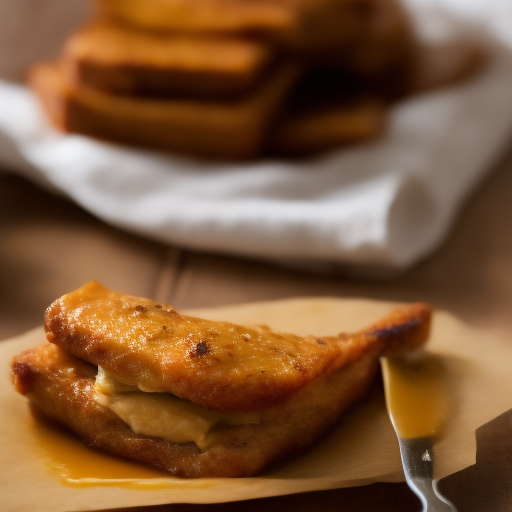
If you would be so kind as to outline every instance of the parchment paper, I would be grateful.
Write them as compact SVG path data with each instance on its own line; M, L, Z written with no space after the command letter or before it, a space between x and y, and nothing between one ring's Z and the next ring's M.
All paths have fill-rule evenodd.
M169 487L161 490L136 490L119 487L98 487L78 488L65 485L49 471L41 457L30 427L31 421L26 399L14 392L10 383L9 364L12 357L22 350L46 342L41 327L23 335L0 343L0 406L1 410L0 433L1 446L0 455L1 480L0 511L7 512L35 510L45 512L87 510L172 503L215 503L368 484L375 482L398 482L404 480L402 472L396 438L387 418L381 389L377 385L368 400L343 415L333 432L305 455L255 478L183 480L169 478ZM428 350L442 357L448 369L454 404L442 439L435 445L436 477L441 478L475 463L476 448L475 429L512 407L512 373L509 368L512 357L512 344L505 341L498 332L474 330L445 312L436 312ZM301 334L331 335L360 328L386 314L394 304L356 299L308 298L251 304L187 312L200 316L249 324L269 324L273 329Z

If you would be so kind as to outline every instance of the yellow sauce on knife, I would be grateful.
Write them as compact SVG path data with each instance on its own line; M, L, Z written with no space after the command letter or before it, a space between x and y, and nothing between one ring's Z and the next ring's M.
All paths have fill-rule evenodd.
M430 355L424 355L421 359L414 361L403 358L390 359L386 358L381 358L381 366L383 375L387 409L392 422L399 436L406 439L429 436L434 436L438 434L446 415L448 407L448 397L445 368L440 358Z

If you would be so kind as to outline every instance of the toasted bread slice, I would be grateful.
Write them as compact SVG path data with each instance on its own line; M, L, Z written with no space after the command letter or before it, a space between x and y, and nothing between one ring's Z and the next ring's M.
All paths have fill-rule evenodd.
M376 77L408 64L415 41L411 24L406 12L398 0L143 0L96 0L100 17L106 19L149 30L168 32L240 34L251 34L302 57L306 57L317 64L321 62L336 66L341 66L355 73Z
M29 83L40 100L47 115L54 126L61 130L119 142L189 153L194 155L230 159L241 159L255 157L260 153L266 128L279 107L283 97L289 89L297 73L296 66L288 66L278 71L248 96L236 101L227 102L197 101L172 99L160 100L133 98L106 94L87 87L76 87L67 81L59 65L42 64L33 68L29 76Z
M359 76L379 77L395 69L409 65L412 51L416 44L412 24L400 1L395 0L281 0L294 8L296 23L287 33L283 33L279 42L284 47L298 54L308 57L315 64L325 64L349 71Z
M283 115L273 129L269 138L269 148L272 153L290 157L309 155L341 147L345 145L369 140L382 133L385 125L386 115L385 103L378 98L364 97L346 101L339 101L303 110L290 111Z
M97 11L101 18L149 30L172 32L186 32L244 34L267 34L280 33L289 29L294 23L293 12L285 3L270 0L118 0L96 0Z
M184 96L204 98L231 98L247 93L263 76L271 61L273 52L267 45L240 38L231 37L196 35L157 35L118 26L111 23L94 23L75 33L65 45L62 58L65 71L72 82L113 93L133 95Z
M385 125L387 104L384 93L372 90L368 83L356 80L345 72L322 68L312 68L300 78L294 86L280 115L274 124L268 138L268 148L271 153L291 157L303 156L341 147L345 145L365 141L376 136L382 132Z
M257 474L273 463L301 452L315 442L347 408L366 393L378 370L378 356L412 349L426 342L430 323L430 308L422 303L405 307L361 332L333 337L299 336L182 316L168 305L112 292L95 283L90 283L55 302L46 313L46 332L51 343L25 352L14 358L12 366L15 387L48 415L77 432L90 445L155 466L178 476L193 477L237 477ZM177 428L184 418L188 428Z
M310 70L295 86L289 102L271 131L268 144L271 152L286 156L302 156L312 154L342 146L346 144L369 140L381 134L385 127L387 111L392 101L416 93L426 92L451 85L472 75L485 63L485 54L480 46L467 42L457 41L416 48L414 60L409 67L397 75L390 76L376 84L363 80L354 83L347 74L329 70Z

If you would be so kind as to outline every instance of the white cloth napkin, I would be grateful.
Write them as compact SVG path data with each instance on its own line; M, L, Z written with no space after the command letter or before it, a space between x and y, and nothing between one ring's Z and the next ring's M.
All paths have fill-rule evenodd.
M463 84L408 99L393 108L385 135L380 140L301 161L266 160L240 164L201 161L153 151L143 151L73 135L62 135L49 127L31 93L25 87L0 80L0 164L66 195L98 217L115 226L173 245L280 261L322 269L338 268L376 275L392 274L408 268L428 255L444 241L464 201L491 169L512 136L512 41L512 3L499 0L408 0L408 4L426 37L440 38L463 33L487 42L492 52L489 64L481 74ZM14 11L31 0L3 0L2 8ZM16 51L7 52L0 37L0 57L16 57ZM67 0L44 3L55 10ZM0 34L7 19L0 16ZM23 23L35 22L29 16ZM46 11L45 19L54 20Z

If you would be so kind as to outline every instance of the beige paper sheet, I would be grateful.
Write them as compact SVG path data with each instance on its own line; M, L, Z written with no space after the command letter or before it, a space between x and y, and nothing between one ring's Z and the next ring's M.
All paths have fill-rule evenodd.
M12 357L21 350L45 342L43 331L39 328L19 337L0 343L0 411L1 470L0 507L1 512L50 512L88 510L170 503L214 503L368 484L374 482L397 482L403 480L397 443L386 414L381 390L377 387L368 400L345 415L331 434L305 455L255 478L194 480L169 479L169 487L161 490L136 490L119 487L99 487L78 488L66 485L49 472L42 459L29 425L31 420L25 398L14 392L10 384L9 363ZM496 332L473 330L445 312L436 312L428 350L441 356L448 367L455 404L443 437L435 446L437 477L440 478L474 464L476 452L475 429L512 407L512 373L509 368L512 357L512 344L504 342ZM356 299L308 298L251 304L188 312L200 316L248 324L268 323L273 329L301 334L332 335L338 332L355 330L372 322L392 309L394 304Z

